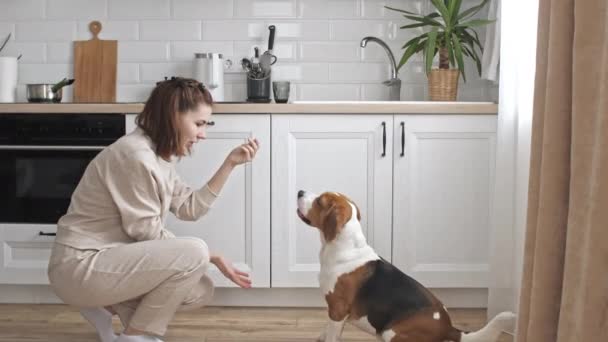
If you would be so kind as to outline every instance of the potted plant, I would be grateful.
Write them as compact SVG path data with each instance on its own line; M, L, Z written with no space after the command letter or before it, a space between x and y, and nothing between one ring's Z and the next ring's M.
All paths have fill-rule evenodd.
M466 83L464 64L464 57L471 57L475 62L479 73L481 76L481 63L480 56L483 51L478 35L474 28L493 22L493 20L470 19L484 7L489 0L483 0L477 5L465 10L461 11L462 0L430 0L436 10L431 13L424 15L386 6L387 9L403 13L404 17L415 23L401 26L401 29L427 28L426 32L410 40L403 45L404 53L398 65L399 70L415 53L422 52L426 72L429 82L429 89L430 99L436 101L456 101L459 74ZM434 57L439 53L439 68L432 68ZM453 69L449 67L457 67Z

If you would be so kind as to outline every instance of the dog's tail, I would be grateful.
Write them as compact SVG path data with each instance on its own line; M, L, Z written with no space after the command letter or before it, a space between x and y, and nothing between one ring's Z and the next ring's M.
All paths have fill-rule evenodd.
M502 312L495 317L484 327L476 332L466 333L460 331L454 328L450 334L448 339L458 342L495 342L503 331L513 331L514 329L516 316L511 312Z

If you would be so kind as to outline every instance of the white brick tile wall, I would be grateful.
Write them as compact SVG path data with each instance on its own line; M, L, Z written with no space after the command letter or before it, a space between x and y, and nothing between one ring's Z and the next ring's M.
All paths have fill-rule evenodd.
M276 39L297 39L302 41L317 40L327 40L329 37L329 23L326 21L314 21L286 22L283 21L274 23L276 27ZM268 33L264 32L263 38L265 39L268 37Z
M14 35L1 55L21 56L19 68L19 99L25 99L25 83L55 82L73 74L73 41L92 39L88 26L91 20L101 20L103 27L99 38L118 40L118 74L117 101L145 101L156 82L166 76L191 76L194 52L219 52L234 65L225 71L226 101L238 101L246 99L245 73L241 70L240 59L253 56L253 46L259 46L262 52L267 49L268 26L272 24L278 27L274 52L279 61L273 67L273 80L292 80L291 99L314 100L386 100L389 90L381 84L389 75L388 58L380 45L370 43L365 49L358 46L364 36L376 36L386 41L398 62L403 52L401 45L422 31L406 31L398 28L410 22L398 13L383 8L391 6L418 13L427 13L432 7L427 0L101 0L0 0L0 40L10 32ZM426 100L428 93L421 55L415 55L399 72L402 83L402 100ZM467 60L467 83L460 82L460 100L498 100L498 88L496 84L480 79L472 61ZM478 0L465 0L463 6L477 5ZM67 88L63 98L69 99L72 91ZM485 32L483 28L478 31L482 42Z
M244 85L246 78L246 72L241 69L240 65L237 65L232 67L232 69L227 71L224 76L225 83L243 83Z
M17 99L16 97L17 102L27 102L26 98L26 89L25 85L23 85L19 84L17 88Z
M32 83L55 83L61 80L65 77L73 77L73 72L71 64L64 64L60 63L56 64L20 64L18 71L19 82L23 84Z
M222 21L204 21L202 30L203 40L217 40L221 41L230 40L242 40L246 39L257 40L262 40L263 37L266 37L266 27L262 21L220 20Z
M484 94L483 98L488 100L489 101L498 102L499 100L499 91L498 84L494 84L493 82L488 82L489 86L484 87Z
M297 42L276 42L274 45L273 54L279 59L283 62L286 61L295 61L297 58ZM263 41L261 42L234 42L234 52L236 57L239 57L235 60L238 62L241 58L246 56L250 57L254 55L254 46L258 46L260 49L260 54L267 49L267 42Z
M347 61L351 62L359 60L360 52L359 42L354 41L350 42L339 42L334 41L330 42L302 42L300 45L300 59L304 61L327 61L331 62L342 61Z
M387 54L382 47L378 44L374 42L369 42L364 49L360 49L361 57L362 61L367 62L381 62L388 63L389 60ZM391 50L394 56L395 60L398 65L402 55L403 51L401 48L402 44L393 42L387 41L387 44ZM422 56L415 55L410 58L410 60L422 60Z
M56 43L47 43L46 46L47 63L73 63L73 42L58 42Z
M73 19L82 20L87 19L96 20L105 19L107 16L107 4L105 0L47 0L47 9L46 18L51 20L60 19Z
M0 39L4 40L9 33L12 33L11 40L15 40L15 27L14 23L10 22L0 22Z
M403 83L401 89L401 99L405 101L418 101L421 99L428 99L428 85L426 84L422 85L418 84L411 84Z
M324 63L301 63L297 64L288 64L275 65L272 71L273 80L287 80L296 82L319 83L324 83L328 82L328 65Z
M127 42L118 42L118 62L152 62L167 61L169 54L169 47L167 42L139 42L127 41Z
M15 38L20 41L34 41L38 42L53 41L70 41L76 39L76 22L70 21L43 21L31 22L20 22L16 23Z
M138 40L139 36L139 23L136 21L124 21L101 21L102 27L98 37L100 39L125 41ZM78 23L77 34L78 40L90 40L93 36L89 28L90 21L79 21Z
M242 101L247 98L246 86L245 83L239 83L237 84L226 84L225 87L225 100L228 101Z
M119 63L117 66L117 79L118 83L127 84L136 84L140 82L139 71L139 63Z
M169 78L172 76L179 76L183 77L190 76L192 66L190 62L181 62L177 63L146 63L140 65L140 78L142 82L147 83L154 83L165 78L165 77Z
M175 42L171 44L171 48L170 61L188 61L192 62L195 53L210 52L214 52L223 54L227 58L234 55L234 45L232 42L216 41L192 41L188 42Z
M411 0L407 1L399 0L361 0L362 4L362 17L369 19L396 19L400 20L403 19L402 14L398 12L386 9L384 6L386 6L400 9L415 13L426 13L427 8L426 3L431 1L419 0Z
M22 56L19 63L44 63L46 59L45 54L46 49L45 47L45 43L25 43L15 43L7 44L4 51L3 49L2 55L7 56L18 56L20 53Z
M232 18L234 13L232 0L173 0L172 4L173 12L173 18L178 19L211 19L215 20L224 18L228 19Z
M27 20L44 19L46 0L3 0L1 3L0 20Z
M329 81L344 82L346 81L351 82L377 82L379 83L389 78L390 76L388 64L382 63L345 63L333 63L329 64Z
M117 86L116 101L119 102L145 102L155 85L154 82L150 84L126 85L120 84Z
M296 15L296 0L234 0L235 17L240 18L294 18Z
M108 14L111 19L134 19L138 20L147 19L166 19L170 18L170 0L108 0Z
M157 40L188 41L201 39L201 21L174 21L156 20L154 21L146 21L140 22L140 40L146 40L150 41Z
M492 84L486 80L480 78L476 65L472 60L468 59L464 61L465 67L466 83L463 81L462 76L459 80L461 86L466 86L481 87Z
M368 101L374 100L387 101L389 100L389 94L384 86L380 84L363 84L361 91L361 99Z
M360 99L360 85L354 84L299 84L297 90L297 98L299 99L323 101L324 100L351 101Z
M323 19L344 18L355 19L360 16L360 6L358 1L346 0L299 0L297 12L298 14L298 18L307 19Z
M483 88L473 87L463 87L459 85L458 94L457 99L460 101L475 101L482 96L483 96Z
M405 101L414 101L426 98L425 96L427 88L427 86L425 85L402 83L401 90L401 99ZM382 100L386 101L389 100L389 95L386 89L383 85L375 84L364 84L362 87L362 94L361 96L362 100Z
M414 83L426 85L426 75L423 61L410 61L401 67L400 72L399 70L399 75L403 82L408 83Z
M388 24L386 21L358 20L335 20L330 22L330 29L331 33L330 36L331 40L359 41L366 36L374 36L384 40L387 36Z

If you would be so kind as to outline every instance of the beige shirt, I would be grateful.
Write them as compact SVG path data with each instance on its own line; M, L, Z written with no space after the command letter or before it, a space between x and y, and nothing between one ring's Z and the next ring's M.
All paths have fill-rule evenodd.
M175 170L173 163L168 162L156 155L152 141L138 128L133 132L122 137L99 153L89 164L72 196L70 205L67 212L58 222L56 242L80 249L102 249L138 241L166 239L175 236L163 226L169 210L178 218L184 220L197 220L209 210L217 195L211 191L207 185L198 190L193 190L181 181Z

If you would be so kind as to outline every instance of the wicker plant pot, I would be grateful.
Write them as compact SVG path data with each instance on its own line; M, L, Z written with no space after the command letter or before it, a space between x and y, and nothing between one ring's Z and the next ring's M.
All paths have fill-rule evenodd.
M456 101L457 97L459 70L457 69L432 69L428 77L430 101Z

